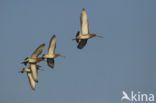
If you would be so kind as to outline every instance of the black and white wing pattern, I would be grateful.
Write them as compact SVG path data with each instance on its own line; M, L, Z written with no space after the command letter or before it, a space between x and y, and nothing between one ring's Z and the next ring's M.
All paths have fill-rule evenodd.
M48 66L52 68L53 70L54 66L54 58L47 58L47 62Z
M80 49L84 48L87 43L87 40L89 39L81 39L79 43L78 44L77 48Z

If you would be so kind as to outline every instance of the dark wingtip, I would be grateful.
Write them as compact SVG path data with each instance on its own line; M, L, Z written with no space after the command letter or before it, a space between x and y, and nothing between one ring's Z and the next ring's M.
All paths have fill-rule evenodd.
M78 44L77 48L79 49L83 49L85 46L86 45L82 45Z
M78 50L79 48L80 50L84 48L84 47L77 46Z
M83 39L85 40L81 40L77 47L79 49L83 49L87 43L87 40L89 39Z

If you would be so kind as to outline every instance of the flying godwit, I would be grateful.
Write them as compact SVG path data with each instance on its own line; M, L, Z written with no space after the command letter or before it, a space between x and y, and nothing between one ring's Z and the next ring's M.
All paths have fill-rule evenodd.
M94 33L90 34L89 31L89 26L88 21L87 14L84 8L83 7L80 18L81 29L81 33L78 31L76 35L76 38L73 39L74 41L75 39L78 44L77 48L80 49L85 48L83 47L87 44L87 40L91 38L96 37L103 38L103 37L98 35Z
M65 57L60 54L55 54L56 42L56 37L57 36L53 35L49 43L48 52L48 53L43 55L43 58L46 59L47 59L47 63L49 67L54 68L54 58L59 57L57 56L63 57Z
M19 72L22 73L26 72L27 74L28 79L31 87L33 91L34 90L35 90L36 85L35 81L32 76L30 67L28 68L23 68L22 71Z
M30 58L26 57L28 58L25 58L24 62L21 62L25 65L27 65L28 62L30 65L30 67L32 74L33 79L37 82L38 82L38 78L37 69L36 63L37 63L44 60L44 58L42 57L38 58L38 57L42 52L45 47L45 44L41 44L33 53L31 57Z

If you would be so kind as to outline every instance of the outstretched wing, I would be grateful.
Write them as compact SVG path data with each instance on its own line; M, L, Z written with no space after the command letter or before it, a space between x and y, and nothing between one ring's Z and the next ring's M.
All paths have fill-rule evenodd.
M53 35L49 43L48 54L49 55L53 55L55 51L56 45L56 37L57 36Z
M33 53L31 57L31 58L35 58L39 56L42 52L45 47L45 44L41 44Z
M36 64L30 64L30 67L33 79L37 82L38 82L38 72Z
M32 76L31 72L27 72L27 74L31 88L33 89L31 90L35 90L35 82Z
M77 47L79 49L80 49L84 48L87 43L87 40L89 39L81 39Z
M89 34L89 28L88 21L87 14L84 8L83 7L80 18L81 30L81 34Z
M48 66L52 68L53 70L54 66L54 59L52 58L47 58L47 62Z

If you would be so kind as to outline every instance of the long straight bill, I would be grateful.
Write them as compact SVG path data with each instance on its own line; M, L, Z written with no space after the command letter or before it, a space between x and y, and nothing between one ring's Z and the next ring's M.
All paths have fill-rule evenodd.
M96 37L103 38L105 37L98 35L96 35L96 36Z

